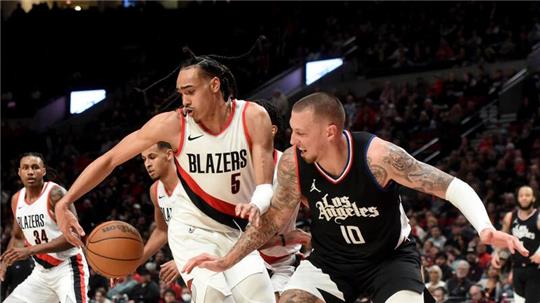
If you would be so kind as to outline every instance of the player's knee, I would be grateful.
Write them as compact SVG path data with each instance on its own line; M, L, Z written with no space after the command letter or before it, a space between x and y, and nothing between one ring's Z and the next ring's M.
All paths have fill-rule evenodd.
M399 303L403 302L418 303L422 303L424 302L423 298L423 294L408 290L401 290L392 295L392 296L385 301L387 303Z
M324 301L313 295L305 291L300 290L296 289L290 289L292 290L287 290L281 294L280 298L279 303L300 303L304 302L319 303L324 303Z
M236 303L259 302L263 303L270 302L275 302L275 295L269 278L265 271L261 273L256 273L247 277L242 281L232 288L232 292Z

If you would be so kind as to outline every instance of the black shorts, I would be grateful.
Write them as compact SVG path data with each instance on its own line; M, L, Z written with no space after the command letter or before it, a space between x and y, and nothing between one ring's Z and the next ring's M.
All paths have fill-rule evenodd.
M525 298L526 302L540 303L540 291L537 289L540 285L540 266L537 264L528 264L525 266L513 266L513 285L515 293L521 297Z
M307 291L329 303L338 302L353 302L361 295L365 295L371 298L374 303L384 302L395 293L402 290L407 290L422 293L425 287L421 275L421 265L420 256L414 241L406 240L403 244L384 259L379 261L363 261L347 264L340 264L330 263L316 255L302 262L286 287L286 289L299 289Z

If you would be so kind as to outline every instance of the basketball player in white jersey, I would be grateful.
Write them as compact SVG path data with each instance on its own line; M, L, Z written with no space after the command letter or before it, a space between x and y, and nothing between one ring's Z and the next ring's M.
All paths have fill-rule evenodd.
M18 175L25 186L12 197L11 205L15 220L14 220L12 236L6 251L0 258L1 262L0 278L3 280L5 269L16 261L32 256L36 264L32 272L3 302L13 303L17 302L84 303L88 300L87 296L89 273L86 261L81 249L70 244L61 233L56 223L54 210L54 206L65 193L65 189L51 181L43 182L46 171L43 157L37 153L26 153L21 157ZM70 210L74 215L75 211L72 206Z
M191 58L181 67L177 81L177 89L182 96L183 110L162 113L153 117L140 129L127 136L114 147L89 165L80 175L66 194L55 206L60 228L70 243L81 246L79 237L85 235L75 216L68 211L68 206L96 186L118 166L160 141L169 142L175 151L175 160L182 189L180 193L182 200L173 213L169 224L168 241L178 268L183 267L189 258L205 252L221 255L235 244L248 220L258 226L259 217L269 206L272 193L272 179L274 166L272 157L273 149L270 120L265 110L256 104L233 99L236 89L234 76L227 67L207 56L197 57L191 53ZM197 270L181 276L191 288L196 302L275 302L273 291L262 259L256 251L221 275L205 269Z
M170 144L166 142L159 142L141 153L142 160L149 175L155 181L150 188L150 197L154 207L154 215L156 226L145 245L141 262L143 264L152 256L158 252L167 242L167 232L168 224L171 218L174 205L178 202L178 192L180 189L180 182L176 174L176 168L174 162L174 153ZM161 265L160 278L167 283L171 283L178 279L180 275L174 259Z
M311 236L300 229L296 229L296 224L297 216L300 205L300 203L287 223L280 232L259 249L259 253L266 263L270 272L270 276L277 302L280 296L295 270L295 265L299 263L299 254L302 244L307 244L311 240ZM274 139L275 146L281 145L279 141L281 136L278 135L282 127L282 120L273 104L269 101L264 99L254 100L254 102L262 106L269 114L272 124L272 136ZM279 162L282 152L274 148L274 161L276 165ZM273 182L274 190L277 186L277 169L274 173L274 180Z

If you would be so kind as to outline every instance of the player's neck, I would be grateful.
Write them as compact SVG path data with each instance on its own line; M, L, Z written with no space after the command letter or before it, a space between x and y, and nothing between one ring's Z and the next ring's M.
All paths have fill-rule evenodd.
M32 202L39 198L43 190L44 184L43 180L40 184L36 184L35 186L26 186L25 189L26 189L25 200L28 202Z
M525 219L531 215L535 210L534 206L527 210L524 210L520 208L518 208L518 216L523 219Z
M335 177L339 176L343 172L347 165L348 155L348 150L347 141L343 133L342 136L337 140L336 144L330 144L326 152L317 163L328 173Z
M166 174L161 177L160 180L163 184L165 188L168 193L172 193L176 187L179 181L175 170L169 170Z
M229 117L232 113L232 102L222 102L222 100L218 100L215 104L214 110L210 111L210 114L203 120L201 122L204 126L207 129L213 133L217 134L224 130L227 126L227 122L229 119Z

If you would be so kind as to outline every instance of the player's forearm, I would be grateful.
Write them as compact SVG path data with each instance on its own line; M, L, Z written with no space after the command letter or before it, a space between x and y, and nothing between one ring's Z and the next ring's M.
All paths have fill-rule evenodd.
M157 253L167 242L167 231L159 229L160 228L155 228L144 247L143 254L141 260L141 264L144 264L149 258Z
M458 178L454 178L447 188L445 198L458 208L473 226L479 234L486 228L490 228L494 229L483 203L473 189L469 185Z
M266 214L261 217L261 223L258 228L252 225L248 226L247 230L242 235L228 254L225 256L226 262L232 266L238 262L254 250L258 249L276 234L279 230L278 222L275 221L272 207Z
M73 247L65 238L64 236L59 236L61 237L56 238L49 242L47 242L32 246L29 248L31 256L32 255L47 253L53 253L57 252L64 251Z
M276 235L274 236L259 248L260 249L265 249L282 245L282 243L281 239L282 235Z
M85 168L83 172L79 176L72 185L61 201L72 203L88 192L94 188L104 180L107 176L111 174L115 167L110 159L105 156L101 156Z

